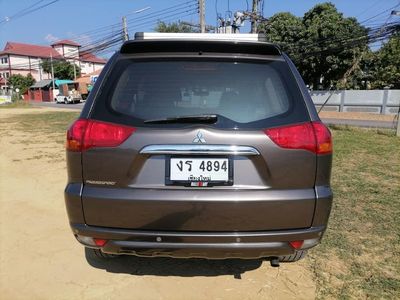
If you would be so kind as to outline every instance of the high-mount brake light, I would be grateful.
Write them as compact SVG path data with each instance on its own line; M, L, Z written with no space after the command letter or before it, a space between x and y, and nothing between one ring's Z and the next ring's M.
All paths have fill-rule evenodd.
M274 143L283 148L292 149L303 149L318 154L328 154L332 153L332 140L330 131L325 125L318 121L274 128L264 130L265 133Z
M136 128L123 125L115 124L93 120L79 119L73 123L67 132L66 148L70 151L84 151L96 147L116 147L123 143L127 138L133 134Z

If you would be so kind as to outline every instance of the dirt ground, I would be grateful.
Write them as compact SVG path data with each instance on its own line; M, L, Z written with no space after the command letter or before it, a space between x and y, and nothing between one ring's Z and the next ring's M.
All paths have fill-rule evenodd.
M66 181L66 172L63 145L55 142L55 136L47 134L37 134L19 129L12 121L12 116L29 113L42 113L52 109L27 108L29 109L0 109L0 224L0 299L14 299L311 299L315 298L315 285L312 272L308 267L307 260L291 264L282 264L280 268L272 268L268 262L256 260L246 261L235 260L211 261L195 259L187 260L161 258L153 259L149 258L121 257L106 263L94 259L86 258L84 248L76 242L69 228L63 198L63 191Z

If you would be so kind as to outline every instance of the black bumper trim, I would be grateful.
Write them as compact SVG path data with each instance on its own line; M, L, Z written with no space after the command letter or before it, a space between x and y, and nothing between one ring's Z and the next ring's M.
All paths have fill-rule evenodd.
M103 252L113 254L130 254L140 256L194 257L219 259L224 258L257 258L271 256L277 256L293 254L295 250L289 246L288 241L314 239L318 242L326 228L322 226L303 229L257 232L176 232L131 230L99 227L82 224L70 224L75 235L86 236L105 239L109 240L102 249Z

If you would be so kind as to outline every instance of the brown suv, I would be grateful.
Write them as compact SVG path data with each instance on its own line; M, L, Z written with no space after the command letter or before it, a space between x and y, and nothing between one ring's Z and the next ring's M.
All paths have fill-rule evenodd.
M305 255L306 250L318 244L326 228L332 201L330 182L332 144L330 132L320 121L306 87L291 60L274 45L256 40L258 36L246 35L246 41L239 35L213 35L170 34L153 36L140 33L135 40L126 42L106 65L88 98L79 118L67 132L68 183L65 190L65 199L71 227L77 240L100 257L125 254L144 256L197 257L210 258L272 258L276 265L280 261L296 261Z

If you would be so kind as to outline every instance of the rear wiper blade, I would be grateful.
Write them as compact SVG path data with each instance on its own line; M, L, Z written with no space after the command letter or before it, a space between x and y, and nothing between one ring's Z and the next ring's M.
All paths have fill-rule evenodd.
M181 116L165 118L155 119L146 120L143 122L147 124L168 123L208 123L213 124L211 123L216 123L218 119L218 116L214 114L205 114L201 115L195 115Z

